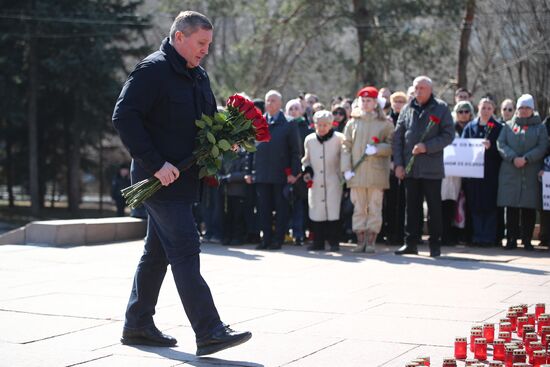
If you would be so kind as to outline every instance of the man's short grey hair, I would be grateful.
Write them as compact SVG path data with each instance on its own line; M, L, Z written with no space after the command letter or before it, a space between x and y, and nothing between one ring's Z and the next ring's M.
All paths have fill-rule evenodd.
M210 20L204 15L200 13L193 11L183 11L176 17L170 29L170 33L169 35L171 44L175 39L175 33L178 31L182 32L186 37L188 37L200 29L208 30L212 30L213 26Z
M266 101L269 97L273 96L277 96L280 100L282 100L282 96L281 93L276 90L271 90L266 93L265 97Z
M415 86L420 83L423 82L427 83L430 87L433 87L433 83L431 79L429 77L425 76L419 76L415 78L413 82L413 86Z

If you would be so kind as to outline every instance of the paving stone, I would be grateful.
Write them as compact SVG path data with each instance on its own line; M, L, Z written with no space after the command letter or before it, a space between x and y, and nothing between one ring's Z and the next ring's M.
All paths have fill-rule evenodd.
M0 245L0 346L1 366L65 366L78 363L93 366L132 365L191 366L379 366L396 367L419 355L430 355L435 367L451 351L455 335L466 336L472 324L486 321L497 322L511 304L523 303L550 302L550 257L540 253L522 259L521 251L511 253L500 249L444 248L444 256L438 260L426 257L426 247L421 247L421 256L393 256L394 248L381 246L375 256L350 253L351 245L343 245L341 253L308 252L303 248L284 246L282 252L256 251L251 245L234 248L205 244L201 258L202 273L210 286L222 319L237 330L250 329L254 335L250 342L205 358L196 358L194 336L184 312L170 271L166 275L156 310L155 321L160 329L178 339L179 343L176 348L130 347L119 344L123 319L135 269L143 250L143 240L92 246L72 246L60 247Z

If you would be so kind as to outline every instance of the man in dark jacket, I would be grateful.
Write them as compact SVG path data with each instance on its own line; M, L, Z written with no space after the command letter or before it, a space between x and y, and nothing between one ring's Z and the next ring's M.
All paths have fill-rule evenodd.
M297 176L301 170L300 159L300 140L297 125L288 123L281 109L282 103L282 97L280 93L272 90L267 93L265 99L266 118L268 122L271 138L269 142L258 144L253 163L254 179L258 200L258 208L260 220L260 227L263 232L262 243L256 248L261 249L280 249L283 243L288 224L288 218L289 204L283 193L284 188L287 183L294 184ZM276 213L275 224L275 235L272 234L273 209Z
M173 338L161 333L154 325L153 317L159 292L169 263L179 295L196 337L198 355L210 354L247 341L251 336L249 332L237 333L222 323L215 306L208 286L200 274L200 243L192 212L192 203L197 200L198 174L196 167L180 173L175 165L192 154L195 147L195 138L197 131L194 121L204 114L212 116L217 109L207 74L199 65L206 54L212 40L213 28L211 22L203 14L187 11L179 14L172 25L169 37L163 41L159 51L154 52L139 63L128 78L117 101L113 116L114 125L132 157L131 177L133 183L154 175L161 181L163 188L144 204L149 216L145 249L137 268L127 309L121 343L129 345L139 344L161 346L173 346L178 342Z
M446 103L434 98L431 78L421 76L414 79L415 97L400 113L395 130L393 142L393 154L396 178L405 181L406 197L406 244L394 253L399 254L417 254L417 241L421 238L422 228L419 218L425 196L428 206L428 223L430 238L430 256L435 257L440 256L440 244L442 232L442 217L441 182L444 177L443 150L447 145L451 144L454 138L454 128L450 111ZM415 160L410 172L406 172L405 168L414 155Z

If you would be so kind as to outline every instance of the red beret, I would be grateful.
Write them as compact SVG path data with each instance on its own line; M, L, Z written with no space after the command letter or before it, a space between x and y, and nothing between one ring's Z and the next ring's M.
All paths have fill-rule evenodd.
M367 86L358 91L357 96L358 97L369 97L375 99L377 99L378 95L378 91L375 87L369 86Z

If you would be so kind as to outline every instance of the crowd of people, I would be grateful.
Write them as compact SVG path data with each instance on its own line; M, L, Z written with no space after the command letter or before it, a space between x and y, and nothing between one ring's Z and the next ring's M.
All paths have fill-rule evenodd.
M525 250L531 250L537 211L540 211L540 244L547 247L550 242L550 215L541 209L541 177L544 170L550 170L548 135L550 123L541 119L532 96L526 93L516 101L504 99L497 114L496 101L486 96L475 104L469 91L460 87L456 92L453 108L434 96L432 81L426 76L417 77L406 92L368 86L358 91L354 99L335 97L327 108L314 94L305 94L283 103L283 95L272 89L261 99L254 100L256 106L264 112L270 127L271 141L257 144L256 153L239 152L238 160L224 162L218 181L205 180L201 201L194 209L204 239L229 245L256 243L258 249L276 250L289 241L300 247L307 240L312 240L307 249L338 251L340 242L357 243L354 252L375 252L375 242L401 246L395 254L417 253L427 221L428 242L431 256L440 256L440 246L461 243L483 246L503 246L507 249L515 249L520 241ZM456 137L484 139L485 153L483 178L445 177L443 151ZM424 202L428 210L425 219Z

